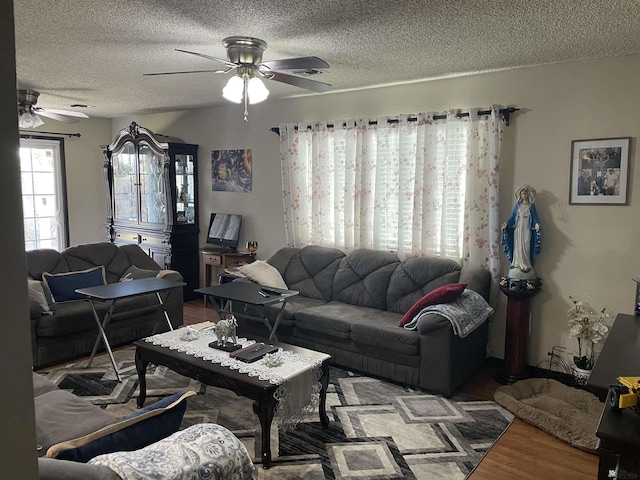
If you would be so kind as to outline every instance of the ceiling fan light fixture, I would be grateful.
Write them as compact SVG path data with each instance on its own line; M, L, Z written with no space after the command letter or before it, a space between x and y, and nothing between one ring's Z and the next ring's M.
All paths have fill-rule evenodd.
M19 116L19 120L18 124L20 128L34 128L44 124L42 120L37 114L33 114L28 111L24 111Z
M269 91L264 84L262 80L256 77L253 77L248 81L247 88L248 99L250 104L254 104L259 103L267 99Z
M240 76L234 75L229 80L226 85L223 89L223 98L231 102L240 104L242 102L244 89L244 82Z

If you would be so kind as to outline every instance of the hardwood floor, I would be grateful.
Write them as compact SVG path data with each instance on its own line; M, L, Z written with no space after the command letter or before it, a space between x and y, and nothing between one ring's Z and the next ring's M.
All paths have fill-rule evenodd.
M516 419L494 445L473 473L469 476L467 480L499 480L503 479L542 480L550 479L577 480L592 480L597 478L598 457L574 448L522 421ZM493 400L493 394L500 385L494 378L500 366L489 361L474 376L461 387L460 391L488 400ZM184 304L184 323L191 324L206 321L217 321L217 315L212 307L204 308L202 300L193 300Z
M467 480L494 480L498 479L531 480L561 479L566 480L592 480L597 478L598 456L584 452L569 445L520 420L516 419L493 446L473 473L469 476ZM500 366L489 362L459 389L483 399L492 400L496 389L501 386L494 378Z

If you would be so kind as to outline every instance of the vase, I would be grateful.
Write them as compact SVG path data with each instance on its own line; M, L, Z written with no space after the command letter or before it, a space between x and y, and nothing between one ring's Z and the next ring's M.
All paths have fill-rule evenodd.
M572 373L575 380L578 385L582 386L586 385L588 379L591 373L591 370L584 369L577 367L574 363L571 366Z

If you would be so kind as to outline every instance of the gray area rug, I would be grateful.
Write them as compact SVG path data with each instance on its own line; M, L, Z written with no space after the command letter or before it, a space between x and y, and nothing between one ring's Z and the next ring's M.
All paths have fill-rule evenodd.
M293 430L280 432L275 425L272 429L272 452L274 460L269 470L259 469L259 479L302 479L308 480L337 479L465 479L512 421L513 415L494 402L458 395L449 399L332 367L327 398L327 412L331 421L327 430L321 426L317 413L308 417ZM209 387L170 371L166 367L150 365L147 374L147 405L163 396L192 389L200 394L189 399L182 429L200 422L217 423L228 428L245 443L249 452L261 458L255 448L259 443L260 427L252 408L252 402L224 389ZM138 380L135 371L124 375L121 383L117 383L107 355L95 359L92 368L84 368L86 360L43 372L58 385L101 406L116 417L121 418L136 411ZM114 352L120 369L133 364L134 348L132 347Z
M591 453L596 453L597 439L595 433L604 405L596 396L587 391L567 386L553 379L537 378L516 381L513 385L499 387L494 394L494 399L520 419L561 440L572 446Z

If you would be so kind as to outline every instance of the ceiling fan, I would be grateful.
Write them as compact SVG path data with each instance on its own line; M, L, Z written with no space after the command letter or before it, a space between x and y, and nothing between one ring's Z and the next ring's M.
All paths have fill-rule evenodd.
M312 75L321 73L325 69L330 68L329 64L320 58L313 56L284 59L262 62L262 55L268 45L264 40L243 36L232 36L225 38L222 42L227 51L227 60L196 52L178 49L176 51L205 58L221 64L224 68L219 69L150 73L143 75L165 75L195 73L234 73L223 90L223 98L236 103L241 103L244 98L245 110L245 122L247 118L247 103L251 104L260 102L266 99L269 93L261 80L262 78L288 84L319 93L328 91L332 86L326 83L280 71L285 70L304 75Z
M33 128L41 125L44 123L40 117L41 116L68 123L77 123L80 118L90 118L85 113L72 111L40 107L35 106L39 97L40 93L33 90L26 90L20 89L18 95L19 128Z

